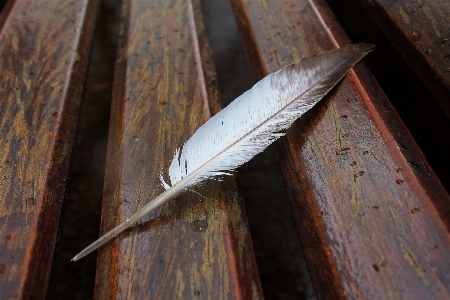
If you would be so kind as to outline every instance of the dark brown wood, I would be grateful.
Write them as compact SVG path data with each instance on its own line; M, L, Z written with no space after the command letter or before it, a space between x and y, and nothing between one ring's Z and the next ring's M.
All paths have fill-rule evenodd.
M377 50L363 60L367 65L403 121L436 174L448 192L450 191L450 148L450 119L431 95L412 69L395 49L380 29L363 8L357 1L335 0L326 0L333 12L353 42L370 42L376 44Z
M391 42L407 61L438 102L447 115L450 116L450 6L450 1L444 0L410 0L406 1L376 0L372 1L358 0L366 10Z
M5 299L43 299L46 295L68 171L93 29L97 1L15 0L7 3L0 17L0 145L0 239L0 296Z
M211 52L207 43L198 0L144 1L128 1L124 2L122 12L124 20L116 66L107 160L101 233L109 230L163 191L159 178L160 173L167 177L165 172L177 148L203 123L220 108ZM261 289L242 202L233 177L227 177L222 182L210 181L195 190L202 195L187 192L175 198L147 217L137 226L126 231L100 249L96 283L96 299L124 299L222 299L262 298Z
M322 299L450 299L450 234L450 199L396 113L364 64L361 63L315 108L289 130L287 136L275 144L280 166L297 224L317 296ZM257 79L305 56L338 47L350 42L324 1L248 1L233 0L233 6L254 75Z

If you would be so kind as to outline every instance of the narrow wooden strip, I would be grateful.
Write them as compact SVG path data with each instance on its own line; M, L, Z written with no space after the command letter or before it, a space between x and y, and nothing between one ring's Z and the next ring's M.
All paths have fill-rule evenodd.
M450 2L446 0L395 1L381 0L370 1L360 0L361 4L395 47L403 56L442 107L448 116L450 116L450 25L449 21L450 15Z
M290 199L317 296L323 299L449 299L450 276L449 205L450 199L401 121L363 63L355 67L330 95L289 131L285 139L280 140L275 146L286 188ZM249 55L257 79L304 56L342 46L350 42L324 1L246 1L234 0L233 5L246 49L259 55Z
M97 1L16 0L8 2L0 17L0 174L0 265L0 295L6 299L43 299L46 295L66 182L90 47Z
M117 58L108 149L101 233L105 232L115 226L163 191L159 178L161 172L167 178L167 169L176 150L187 138L219 108L218 95L211 53L207 43L199 7L199 1L186 0L156 1L131 0L125 2L122 10L124 22L121 34L120 51ZM128 230L100 249L96 285L96 298L101 299L117 298L122 299L237 299L262 297L259 280L241 196L237 193L235 178L229 177L220 182L211 181L194 190L200 194L189 192L180 195L146 218L137 226Z
M340 23L354 42L361 41L370 41L377 45L377 51L373 52L364 61L369 67L374 76L386 94L410 132L446 190L450 192L450 157L447 153L450 153L450 119L445 113L414 72L399 53L395 49L376 24L367 14L357 1L333 0L327 0L327 2Z

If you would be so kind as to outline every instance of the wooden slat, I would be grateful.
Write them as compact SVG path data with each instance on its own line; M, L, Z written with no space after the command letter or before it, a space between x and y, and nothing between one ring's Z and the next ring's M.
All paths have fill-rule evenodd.
M449 117L450 115L450 0L411 0L405 1L377 0L371 1L361 0L359 1L395 47L404 57L442 107Z
M0 17L0 163L0 248L0 296L5 299L43 299L46 295L68 171L92 34L97 1L15 0L7 3Z
M387 99L362 62L314 109L301 121L296 123L286 136L275 146L285 184L297 224L317 296L322 299L450 299L450 242L449 197ZM324 1L247 1L233 0L233 6L254 75L257 79L304 56L338 47L350 42Z
M412 69L395 49L376 24L368 15L364 9L357 1L335 0L327 0L337 19L354 42L372 41L378 49L364 60L394 107L438 177L448 192L450 188L450 157L447 153L450 153L450 119L432 96Z
M122 11L124 22L116 66L106 172L101 233L109 230L163 191L158 175L168 167L176 149L204 122L219 109L217 88L212 60L197 0L145 1L125 1ZM177 197L149 216L139 225L128 230L100 249L96 283L96 299L222 299L261 298L261 290L241 198L238 193L234 178L225 178L223 182L211 181L196 189L202 196L188 192Z

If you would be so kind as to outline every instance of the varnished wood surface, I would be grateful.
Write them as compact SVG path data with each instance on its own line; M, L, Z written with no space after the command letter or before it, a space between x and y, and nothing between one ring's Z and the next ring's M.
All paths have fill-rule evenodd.
M359 64L320 104L290 130L285 138L275 144L282 173L295 217L317 296L322 299L448 299L450 285L449 196L436 177L408 132L364 64ZM307 55L332 49L350 42L323 1L244 1L234 0L233 5L254 76L257 79Z
M14 0L7 3L0 17L0 153L0 293L2 299L43 299L46 295L66 182L90 46L97 1Z
M327 0L337 19L351 39L355 42L371 41L376 44L377 50L363 60L365 62L410 132L432 168L448 192L450 191L450 147L450 119L445 113L412 69L389 41L377 25L357 1L333 0Z
M361 4L371 16L391 42L404 57L439 103L449 117L450 115L450 2L446 0L414 0L402 1L380 0L371 1L359 0Z
M167 181L166 170L176 150L195 130L219 109L218 94L210 50L206 40L198 2L189 0L153 1L130 1L125 1L122 9L123 23L116 66L107 160L101 233L109 230L163 191L159 178L161 171ZM261 290L241 197L239 196L234 178L228 177L221 182L209 181L199 188L193 189L202 195L188 192L178 196L147 217L137 226L128 230L100 249L96 282L96 299L224 299L261 298Z

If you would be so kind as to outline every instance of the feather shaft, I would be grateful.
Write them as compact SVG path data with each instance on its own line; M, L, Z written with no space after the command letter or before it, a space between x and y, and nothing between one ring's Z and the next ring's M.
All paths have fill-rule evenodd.
M194 172L193 172L172 186L164 192L152 200L137 212L123 222L119 225L108 232L91 244L73 258L71 261L76 261L87 255L96 249L103 245L116 236L128 228L132 226L143 217L152 211L158 208L168 200L174 197L183 190L186 186L201 170L200 168Z
M169 175L172 186L162 182L166 190L125 221L107 233L74 257L72 261L78 260L104 244L123 231L137 223L140 219L166 202L187 188L209 178L220 175L230 175L230 172L262 151L274 141L285 134L280 132L290 127L293 122L313 106L344 77L348 70L368 53L373 50L374 46L366 44L351 45L318 55L310 56L269 75L257 83L253 88L242 95L198 129L184 145L181 151L177 151L169 169Z

